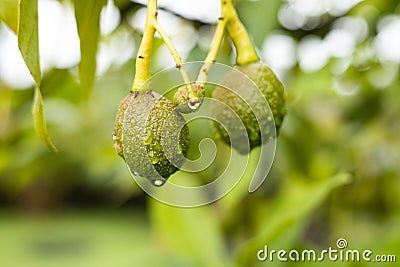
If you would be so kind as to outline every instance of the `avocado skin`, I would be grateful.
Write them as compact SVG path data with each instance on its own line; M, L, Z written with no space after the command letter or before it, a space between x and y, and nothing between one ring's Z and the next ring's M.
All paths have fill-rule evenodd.
M166 179L180 168L185 162L189 146L189 130L184 119L181 114L176 111L174 105L171 101L155 92L151 91L142 93L134 92L130 94L122 100L115 123L115 130L114 147L119 155L124 158L130 170L133 174L154 180L162 177Z
M190 99L189 94L189 90L187 86L187 84L180 86L174 96L173 103L177 106L177 110L181 113L185 113L186 114L191 113L196 111L196 109L193 109L189 108L188 103ZM198 84L193 84L191 85L195 93L200 99L204 98L205 94L205 90L204 90L203 86L202 86Z
M215 105L212 106L212 112L216 119L213 123L217 136L221 138L226 144L230 145L242 154L247 154L252 149L260 145L273 135L273 129L271 129L271 118L264 112L260 112L265 108L262 101L257 94L252 94L252 88L248 88L248 84L240 82L242 78L236 71L232 71L225 75L221 83L225 86L219 86L212 92L212 97L222 102L232 109L239 117L245 126L248 137L249 145L242 139L246 137L244 131L240 131L240 127L237 123L232 112L223 111ZM284 88L282 84L271 69L266 65L260 62L256 62L234 68L246 75L256 84L260 91L267 101L271 110L274 120L277 135L278 134L286 112ZM262 116L257 120L252 109L259 111ZM230 138L225 128L217 121L222 122L227 128L231 134ZM246 102L233 92L233 91L246 97ZM232 91L225 88L235 88Z
M114 141L113 145L114 149L120 157L121 156L124 160L122 141L123 124L125 115L125 113L130 103L131 98L133 97L133 93L131 92L121 100L117 113L114 125L113 141Z

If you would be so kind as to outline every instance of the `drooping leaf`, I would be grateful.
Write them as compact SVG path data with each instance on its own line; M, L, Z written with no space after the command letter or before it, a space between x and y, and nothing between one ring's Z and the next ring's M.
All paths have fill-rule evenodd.
M285 187L285 191L280 194L275 203L273 209L268 212L268 216L261 228L262 230L256 237L245 244L239 254L239 266L251 266L251 263L257 260L255 253L266 244L270 244L280 237L287 230L293 227L296 223L304 220L328 195L336 187L349 183L351 180L350 175L343 173L327 179L309 184L310 183L305 184L304 182L289 186L289 188Z
M39 56L38 28L38 5L37 0L20 0L19 7L19 14L18 37L18 44L23 58L29 70L35 81L36 86L40 88L41 74Z
M1 0L0 9L0 19L4 21L15 33L17 33L18 25L18 0Z
M40 139L52 150L57 153L57 149L55 146L52 142L48 134L45 117L44 114L44 108L43 101L40 89L36 86L35 88L33 104L32 108L32 112L34 120L34 124L35 130Z
M81 60L79 66L79 76L81 85L85 91L86 96L90 95L94 82L96 71L96 56L100 33L100 28L99 23L102 7L106 4L106 0L74 0L75 14L80 42Z
M18 45L25 63L29 70L35 81L35 90L32 109L35 130L40 139L51 149L55 152L58 151L49 137L45 121L43 99L40 91L41 81L41 73L39 57L38 25L38 5L37 0L20 0L18 16L19 17L18 34Z

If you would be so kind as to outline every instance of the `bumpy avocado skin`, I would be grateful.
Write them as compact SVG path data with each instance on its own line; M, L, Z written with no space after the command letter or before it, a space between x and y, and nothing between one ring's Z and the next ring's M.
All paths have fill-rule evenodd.
M225 129L219 123L215 122L213 124L216 130L217 135L226 143L230 145L242 154L246 154L252 149L260 145L272 135L270 119L267 114L261 117L257 122L256 117L250 108L262 110L264 102L247 88L246 84L240 82L240 78L234 70L225 76L222 83L229 88L235 88L234 90L246 96L247 104L233 92L221 86L217 87L212 94L213 98L223 102L236 112L246 127L250 148L250 150L246 142L243 142L243 133L236 130L238 127L231 114L227 112L221 112L220 108L216 107L212 108L212 112L217 120L225 124L231 133L230 137ZM274 118L276 132L278 133L286 112L284 89L282 84L270 68L261 62L257 62L235 68L248 76L259 88L269 105Z
M188 102L190 98L189 95L189 91L187 86L186 84L181 86L180 86L174 96L173 103L177 106L177 110L182 113L188 114L189 113L196 111L196 109L192 109L188 107ZM203 98L205 95L204 87L198 84L193 84L191 85L195 93L199 98Z
M119 107L117 113L114 125L114 129L113 138L114 143L113 145L114 149L120 157L121 156L124 160L122 141L123 123L125 115L125 111L126 111L130 103L130 101L133 95L133 93L129 93L127 96L122 99Z
M174 104L164 97L154 92L148 92L144 93L134 92L130 98L126 107L123 100L120 108L126 110L118 112L115 127L115 143L114 147L122 146L122 155L131 171L135 175L139 175L154 180L161 178L159 177L167 178L178 170L184 164L189 146L189 130L184 119L181 114L174 110ZM124 115L121 122L120 113Z

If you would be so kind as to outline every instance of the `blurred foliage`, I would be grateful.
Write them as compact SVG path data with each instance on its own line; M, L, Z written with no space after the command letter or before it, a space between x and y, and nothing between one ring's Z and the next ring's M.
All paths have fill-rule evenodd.
M340 18L352 16L364 19L368 25L368 34L347 57L332 57L326 65L315 71L304 71L299 63L281 73L288 97L288 113L281 130L274 164L268 178L257 192L248 195L247 187L256 163L256 150L251 156L248 169L241 181L230 194L217 202L200 208L186 209L174 208L148 198L135 184L123 162L113 151L111 134L117 106L131 87L134 70L134 56L122 64L113 63L108 70L96 76L91 97L87 99L79 81L77 66L67 69L51 69L44 73L41 85L48 129L60 153L53 154L36 138L30 113L33 89L16 90L0 80L0 208L0 263L5 266L263 266L319 266L320 262L259 263L255 254L266 245L276 249L314 249L318 251L334 245L338 238L345 237L351 249L370 249L376 254L395 254L400 261L400 122L400 95L399 62L382 60L373 51L381 22L388 18L399 17L399 1L383 0L366 0L339 14L325 13L309 18L309 23L295 29L287 29L279 23L278 15L287 5L282 1L241 1L237 2L238 11L260 50L265 39L279 32L291 37L297 44L309 36L326 37ZM127 32L139 44L141 33L128 22L143 6L126 0L117 0L116 4L121 15L121 22L115 30L99 39L103 45L122 32ZM0 0L0 18L15 31L16 27L14 0ZM197 143L205 136L213 136L210 128L205 123L192 126L193 149L191 157L198 156ZM210 169L197 175L176 174L170 179L203 182L217 169ZM197 41L185 61L203 60L208 50ZM174 14L196 29L196 35L213 28L201 21L188 21L183 14ZM226 40L218 57L219 62L232 64L232 49ZM162 46L158 39L154 49L153 71L158 71L166 59L159 56ZM223 166L230 149L218 142L219 154L217 162ZM377 263L325 262L329 266L373 266Z

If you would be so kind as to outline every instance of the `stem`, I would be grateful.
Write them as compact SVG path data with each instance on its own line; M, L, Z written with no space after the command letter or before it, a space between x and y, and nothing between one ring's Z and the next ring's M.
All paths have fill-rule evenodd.
M198 84L199 84L204 87L205 84L207 80L209 71L211 69L212 65L215 61L218 52L222 42L224 35L227 19L222 16L221 16L218 21L218 22L211 45L210 44L210 49L206 57L205 61L197 78ZM222 3L224 1L221 1L221 5Z
M246 30L244 26L240 20L233 4L231 0L221 0L221 8L223 17L227 19L227 29L230 36L236 48L237 54L236 64L243 65L259 61L258 55L257 54Z
M155 33L154 22L157 16L157 0L148 0L145 28L139 49L137 54L136 63L136 71L132 88L132 91L137 91L142 92L148 90L143 86L150 77L150 71L151 51Z
M236 64L243 65L259 61L257 54L246 30L240 20L233 4L231 0L221 0L221 15L218 21L217 27L208 53L197 79L198 82L203 88L207 80L209 71L214 63L223 39L225 28L227 28L229 34L236 48L237 54Z
M134 80L132 88L132 91L146 92L149 89L143 85L150 79L150 71L151 53L154 37L155 32L158 32L165 43L171 54L176 64L176 66L179 70L184 81L187 85L189 97L195 99L199 99L193 88L192 84L188 75L182 65L182 61L181 57L174 46L169 37L158 22L157 19L157 0L148 0L146 19L145 27L142 39L138 52L136 62L136 71Z
M168 35L167 34L158 22L159 21L154 21L154 26L156 30L160 35L170 52L175 62L176 66L176 67L180 72L183 79L186 84L187 88L189 91L189 97L192 98L197 99L198 97L194 90L190 79L186 71L182 65L182 59L172 42Z

